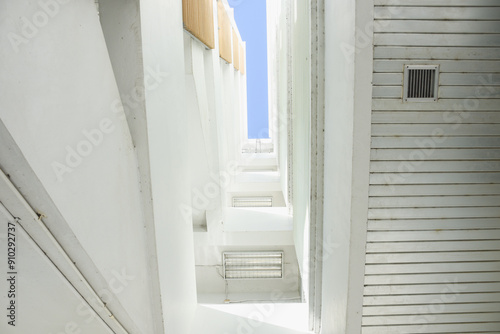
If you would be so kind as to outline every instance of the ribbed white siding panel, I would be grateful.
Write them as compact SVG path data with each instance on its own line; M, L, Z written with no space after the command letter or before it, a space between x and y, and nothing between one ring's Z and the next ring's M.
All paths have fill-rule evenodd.
M500 0L375 0L373 99L371 172L362 334L415 333L500 333ZM438 102L402 103L404 65L440 65Z

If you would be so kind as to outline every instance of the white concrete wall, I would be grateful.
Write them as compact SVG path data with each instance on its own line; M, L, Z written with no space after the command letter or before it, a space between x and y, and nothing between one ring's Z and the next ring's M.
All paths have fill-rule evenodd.
M191 175L193 224L199 228L206 228L208 214L210 219L220 221L222 217L221 203L223 194L219 185L219 150L217 138L217 125L215 121L215 100L221 98L219 90L214 89L214 71L211 59L217 51L213 50L207 50L202 43L185 33L184 38L184 44L186 68L186 105L185 109L188 113L189 123L189 147L190 157L189 170ZM205 188L206 184L214 184L206 194ZM210 92L220 96L209 96Z
M163 317L166 332L179 333L189 333L196 304L196 295L194 263L193 227L189 218L188 221L180 208L191 205L190 186L189 164L188 115L185 111L185 96L184 35L182 20L182 3L177 1L143 0L140 4L142 30L144 69L157 68L166 75L164 82L155 89L146 91L146 109L148 129L153 200L159 264L160 292L162 297Z
M310 185L310 110L311 106L310 67L310 5L305 2L295 2L292 9L291 25L292 56L292 100L293 156L293 204L294 226L294 240L301 271L304 272L304 267L308 252L309 211Z
M289 122L289 116L290 110L288 109L289 101L288 68L290 60L288 56L288 38L286 33L282 33L280 36L281 43L279 57L279 77L277 86L278 88L277 93L279 96L277 118L277 125L279 137L278 144L276 148L278 152L279 168L281 179L281 187L287 206L291 207L292 203L292 189L291 174L292 162L290 158L292 155L291 148L291 134L289 130L290 125ZM281 31L286 32L287 28L286 19L286 15L283 9L280 26Z
M9 240L6 233L0 233L0 245L7 251L8 242L15 243L14 259L13 271L5 260L0 267L6 278L1 280L0 285L3 292L0 300L5 310L4 320L0 322L0 332L5 333L68 333L89 332L99 334L108 334L113 333L105 323L99 318L89 305L47 257L33 240L9 214L10 218L0 212L0 225L3 231L10 231ZM17 215L21 213L10 207L7 208ZM15 271L18 275L11 275L6 273ZM3 196L7 195L4 191Z
M289 179L291 174L289 170L291 166L289 151L289 138L291 134L288 128L288 119L289 115L288 104L288 91L289 87L288 82L288 67L290 59L288 52L287 10L289 5L282 1L274 1L272 2L267 2L268 46L269 110L271 110L269 123L271 129L274 146L278 162L278 169L280 176L281 189L287 206L291 208L289 189Z
M281 2L268 3L268 32L269 86L270 91L269 108L273 111L271 125L274 133L275 149L278 165L280 188L289 209L293 208L294 226L294 243L296 247L297 257L302 271L307 257L309 220L310 168L310 35L309 3L301 2Z
M136 159L128 126L123 113L117 106L120 99L94 2L51 3L52 8L28 1L2 2L1 18L3 35L0 55L2 76L0 86L6 97L1 102L0 117L30 165L83 247L99 270L88 279L110 281L114 271L125 271L134 278L123 291L112 296L108 303L109 309L118 311L116 316L130 332L137 333L151 329L150 290L142 212Z
M366 23L371 22L371 7L367 4L355 1L332 2L325 0L325 130L324 181L323 254L323 301L321 333L328 334L360 333L364 266L364 253L366 237L366 230L369 165L371 82L372 49L368 40L357 37L364 31Z
M149 278L151 286L152 316L153 322L148 330L159 332L163 327L161 309L161 299L157 291L159 287L154 221L152 202L150 170L146 115L145 110L145 89L154 89L155 85L150 83L152 69L144 71L143 66L142 51L141 24L138 0L99 0L99 16L113 70L122 101L124 111L126 116L138 162L138 168L140 180L140 189L145 233L148 256L148 265L150 272Z
M345 57L338 46L343 42L349 45L354 45L355 6L353 1L346 1L341 3L326 3L325 22L326 37L325 92L326 97L325 134L325 187L324 200L325 204L324 213L324 240L328 236L332 237L340 246L338 250L323 261L323 284L322 333L347 333L347 312L349 295L348 290L351 229L351 209L352 175L353 117L354 81L354 67L352 60ZM335 83L342 81L342 85Z

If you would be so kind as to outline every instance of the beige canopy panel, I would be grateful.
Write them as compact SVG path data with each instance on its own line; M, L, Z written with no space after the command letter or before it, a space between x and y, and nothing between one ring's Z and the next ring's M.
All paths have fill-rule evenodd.
M232 37L233 43L232 41L233 51L234 67L236 70L240 70L240 62L239 49L240 42L237 34L234 28L232 30Z
M240 41L239 46L239 62L240 70L241 74L245 74L245 58L246 60L245 48L244 48L242 43Z
M229 17L227 11L226 11L223 3L219 0L218 3L218 20L219 42L219 51L220 57L227 61L227 62L232 63L231 37L231 26Z
M215 49L214 23L213 8L213 0L183 0L183 16L184 28L211 49Z

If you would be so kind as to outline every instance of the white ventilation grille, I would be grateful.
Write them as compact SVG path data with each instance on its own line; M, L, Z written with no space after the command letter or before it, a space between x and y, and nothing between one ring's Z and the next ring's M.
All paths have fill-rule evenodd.
M223 265L224 279L268 279L283 278L283 251L271 251L269 252L223 252Z
M272 207L273 205L272 200L272 196L262 196L260 197L233 197L233 207Z
M404 78L404 101L409 102L435 102L438 98L437 94L438 92L438 83L439 65L405 65Z

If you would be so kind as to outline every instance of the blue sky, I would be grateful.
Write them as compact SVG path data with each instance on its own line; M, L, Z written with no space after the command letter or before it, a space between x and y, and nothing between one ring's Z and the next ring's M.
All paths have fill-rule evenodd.
M234 8L235 19L243 41L246 41L247 59L247 79L248 133L248 138L268 138L268 78L267 55L267 31L266 8L266 0L228 0L229 5Z

